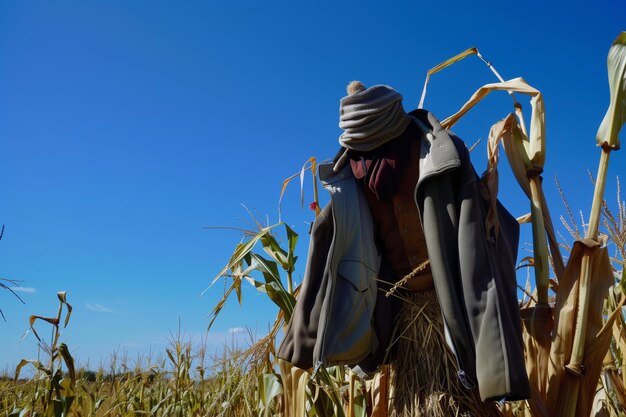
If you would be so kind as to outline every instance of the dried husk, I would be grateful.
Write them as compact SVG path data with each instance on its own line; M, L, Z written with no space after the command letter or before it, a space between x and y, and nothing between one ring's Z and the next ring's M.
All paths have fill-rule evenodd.
M585 352L585 358L583 362L585 373L583 380L581 382L581 387L583 395L579 395L579 403L577 407L577 416L589 416L592 407L595 394L597 390L598 382L603 365L603 359L608 351L611 340L611 331L616 318L620 315L624 300L623 298L622 301L603 324L602 314L596 314L592 317L595 322L589 325L592 329L588 331L587 336ZM595 302L603 296L601 287L595 297ZM601 328L595 335L591 332L598 328Z
M295 367L290 363L281 359L278 359L282 382L283 384L284 400L285 408L284 406L285 417L300 417L306 415L306 389L309 378L309 373L305 370Z
M388 417L389 405L389 366L385 365L374 377L371 381L366 382L370 396L371 405L372 405L371 417Z
M597 385L603 359L610 341L610 332L603 329L603 303L609 288L614 282L608 251L605 245L591 239L576 240L564 275L559 284L559 291L556 296L555 315L555 331L552 342L549 369L549 380L547 400L548 409L551 415L562 416L569 415L588 416ZM589 262L590 276L594 277L594 285L590 287L586 332L584 341L586 354L582 363L584 371L582 378L564 369L573 367L570 362L574 337L574 331L579 305L579 288L582 276L585 272L585 262ZM574 409L576 414L570 414Z
M532 303L528 307L522 308L520 312L524 329L523 336L525 352L525 364L531 387L532 396L529 401L529 405L534 415L538 416L547 415L547 406L545 400L547 396L547 391L549 379L548 367L550 355L551 339L550 335L554 325L551 308L548 304L538 305Z

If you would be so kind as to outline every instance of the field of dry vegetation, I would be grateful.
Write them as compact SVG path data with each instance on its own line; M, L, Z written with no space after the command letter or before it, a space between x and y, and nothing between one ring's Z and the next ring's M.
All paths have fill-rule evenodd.
M563 208L558 228L565 231L559 239L543 192L541 175L545 161L545 118L542 94L520 78L482 86L456 114L441 122L448 129L492 91L513 93L514 110L492 126L489 135L489 164L483 183L493 205L497 196L499 152L502 147L516 179L529 202L529 215L517 220L533 224L533 255L524 259L522 268L528 268L530 280L520 288L520 310L524 324L525 360L533 395L525 402L499 404L498 413L507 416L557 417L626 416L626 329L624 307L626 300L626 208L618 178L616 202L603 198L610 154L620 149L618 134L626 121L626 32L621 33L609 50L608 66L611 101L596 138L600 156L599 170L593 180L595 189L591 212L582 225L576 221L566 202L550 202ZM245 231L247 238L235 248L229 260L213 281L225 280L224 298L212 310L212 325L230 296L241 296L242 285L250 285L265 294L277 309L277 317L269 333L244 348L226 347L218 358L207 355L206 345L195 346L178 333L158 357L132 360L114 355L103 370L76 369L71 353L60 337L62 328L70 324L72 308L65 292L58 292L59 311L51 317L30 316L30 327L42 353L40 361L26 360L0 377L0 416L285 416L396 416L389 405L395 389L385 377L363 380L346 367L321 368L313 378L308 371L293 369L275 357L276 342L293 312L300 288L293 283L297 234L285 224L267 225L257 222L258 229ZM472 48L430 70L428 76L468 56L481 54ZM529 96L532 112L528 128L516 96ZM311 170L317 204L316 160L312 158L304 166ZM44 341L35 330L42 326L52 326L52 339Z

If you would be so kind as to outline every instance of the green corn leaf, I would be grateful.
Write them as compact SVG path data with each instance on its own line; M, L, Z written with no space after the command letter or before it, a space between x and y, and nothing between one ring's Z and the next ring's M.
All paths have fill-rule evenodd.
M235 287L233 282L222 298L213 308L210 314L212 317L210 322L208 326L208 329L210 329L213 323L221 311L225 304L228 298L234 289Z
M323 390L332 404L333 414L339 417L345 417L343 409L343 403L341 398L339 397L338 392L334 387L336 387L337 383L331 375L334 371L333 367L328 369L321 367L318 371L316 377L320 384L324 388ZM329 389L325 387L331 387Z
M610 94L610 101L608 109L597 133L596 138L598 146L608 146L614 149L620 149L620 143L618 135L621 129L626 122L626 32L622 32L616 39L610 49L607 60Z
M244 258L254 247L261 238L268 233L274 228L280 224L281 223L267 227L261 230L249 240L247 242L238 244L230 259L228 263L213 280L208 288L201 293L203 294L221 277L228 271L232 269L237 263L241 262Z
M261 238L261 242L263 246L264 251L273 259L281 265L284 270L288 270L289 265L288 260L288 254L285 250L281 248L278 242L275 237L270 234L266 234Z
M269 297L283 312L285 317L285 321L289 322L294 309L295 304L295 300L291 294L284 290L284 288L279 288L275 282L267 283L265 287Z
M295 303L295 298L287 291L283 285L279 275L276 263L268 260L257 254L252 253L251 258L252 262L250 266L262 273L265 279L266 283L262 290L267 293L270 299L282 310L285 315L285 320L289 321L294 309Z
M363 393L364 389L363 383L357 378L354 382L354 392L355 390L354 397L354 417L366 417L367 405L367 401L366 397Z
M279 376L273 373L266 373L259 376L259 388L262 416L270 416L271 406L274 399L279 395L283 394L283 388Z
M277 282L281 287L282 285L280 275L278 271L277 264L264 258L258 254L252 253L250 258L252 259L251 266L254 265L254 268L262 273L267 283L272 282Z
M267 294L271 301L278 306L285 316L285 321L288 322L293 312L296 300L293 296L275 282L264 283L257 281L250 277L245 278L258 290Z
M295 263L297 258L294 254L296 245L298 238L298 234L291 229L286 223L285 226L286 231L288 244L288 257L287 261L288 267L284 269L289 273L295 271Z
M241 277L244 276L242 271L243 267L243 259L233 267L232 270L233 281L231 285L235 290L238 302L241 306L242 302L242 296L241 281L242 281ZM250 258L247 254L244 258Z

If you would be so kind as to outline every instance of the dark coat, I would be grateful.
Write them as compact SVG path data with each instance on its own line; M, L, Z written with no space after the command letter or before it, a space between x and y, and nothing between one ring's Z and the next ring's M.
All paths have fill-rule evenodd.
M419 109L411 114L423 132L420 149L420 176L415 188L415 199L425 235L432 273L445 324L446 338L458 361L460 379L467 388L478 387L482 399L503 399L516 400L530 397L530 389L524 363L515 271L519 234L519 224L502 206L498 206L499 233L496 237L486 230L485 223L487 204L480 181L471 164L466 146L460 139L444 129L431 113ZM334 175L331 165L321 165L320 178L331 194L331 202L314 223L308 260L301 294L277 356L303 368L338 364L355 365L380 351L378 344L381 323L374 323L374 304L376 289L376 273L372 274L372 268L380 269L381 261L375 249L371 216L349 167ZM348 267L338 268L348 262Z

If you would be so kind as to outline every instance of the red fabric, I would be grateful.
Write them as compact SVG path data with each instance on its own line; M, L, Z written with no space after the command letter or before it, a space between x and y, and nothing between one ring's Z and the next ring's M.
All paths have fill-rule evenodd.
M377 199L384 201L390 200L397 191L397 186L400 182L409 160L411 142L416 138L419 132L414 123L410 123L409 125L401 135L377 149L367 152L356 152L352 151L350 154L350 163L354 176L358 179L363 179L368 188L376 195Z

